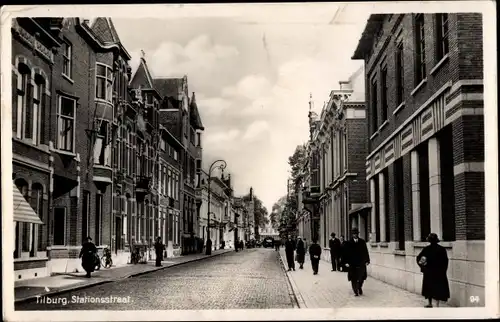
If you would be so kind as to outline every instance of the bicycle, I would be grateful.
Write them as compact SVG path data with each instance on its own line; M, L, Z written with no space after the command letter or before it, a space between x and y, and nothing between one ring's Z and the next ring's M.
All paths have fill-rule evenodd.
M112 267L113 263L112 259L111 252L108 247L103 250L103 254L100 260L102 267L107 268L108 268Z

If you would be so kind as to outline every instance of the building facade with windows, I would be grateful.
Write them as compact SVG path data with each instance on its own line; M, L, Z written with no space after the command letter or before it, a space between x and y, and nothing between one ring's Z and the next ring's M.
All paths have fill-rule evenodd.
M187 75L181 78L160 78L154 79L154 84L162 98L160 109L160 123L183 145L179 155L182 166L181 191L182 191L181 208L181 224L180 222L181 236L180 244L183 253L193 253L197 252L196 238L198 231L198 218L200 218L200 209L202 202L202 190L200 186L200 180L202 168L202 135L204 128L199 114L194 92L189 98Z
M484 305L484 231L484 160L482 15L473 13L440 13L434 14L371 15L352 59L364 60L367 92L369 133L366 173L372 210L369 223L371 260L370 274L389 283L417 293L421 291L422 275L414 257L428 244L424 241L430 232L436 233L447 250L450 261L448 271L451 295L450 304L456 306L469 306L471 295L478 296Z
M347 81L340 82L340 89L331 91L329 101L325 104L320 117L320 122L315 132L315 140L319 143L320 189L320 210L321 216L319 221L320 239L322 247L327 248L330 234L335 232L338 237L343 236L349 238L353 226L359 228L361 238L367 238L368 234L366 223L370 205L366 203L365 165L367 132L364 90L364 70L361 66ZM328 249L324 250L329 253Z
M53 84L53 74L57 80L62 76L53 69L57 54L62 45L62 40L54 35L51 28L60 28L60 22L48 19L16 18L12 21L12 130L13 176L13 203L14 270L16 280L50 275L48 248L53 238L53 221L51 217L51 193L53 189L53 178L54 168L52 160L51 144L53 140L51 134L51 123L55 118L51 112L55 102Z

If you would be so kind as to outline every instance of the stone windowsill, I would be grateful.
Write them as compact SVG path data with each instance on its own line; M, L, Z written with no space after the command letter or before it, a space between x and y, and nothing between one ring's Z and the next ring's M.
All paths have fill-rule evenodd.
M414 242L413 245L414 248L423 248L429 245L429 243L427 242ZM453 248L453 243L451 242L441 242L438 244L445 248Z
M74 80L72 78L67 75L63 73L62 74L63 78L65 79L72 84L74 84Z
M380 242L379 245L379 247L388 248L389 246L390 245L386 242Z
M40 145L35 145L32 140L28 139L21 139L14 136L14 133L12 139L17 142L23 144L47 154L51 154L50 153L48 146L42 144Z
M448 60L449 57L447 53L446 55L444 55L442 59L434 66L430 72L431 75L435 74Z
M399 256L406 256L406 251L404 250L394 250L393 253L394 255Z
M424 78L413 90L411 93L411 96L415 96L415 95L427 82L427 78Z
M379 134L379 130L378 130L370 136L370 140L374 140L375 137Z
M393 115L394 115L398 114L403 108L404 110L405 105L405 101L404 101L394 110Z
M385 120L380 126L378 131L380 131L389 124L389 121L387 120Z
M47 261L49 260L48 257L44 256L36 256L38 257L33 257L15 258L14 261L15 263L20 262L24 262L41 261Z
M69 151L62 150L55 148L54 148L51 150L59 154L70 156L76 158L76 153Z

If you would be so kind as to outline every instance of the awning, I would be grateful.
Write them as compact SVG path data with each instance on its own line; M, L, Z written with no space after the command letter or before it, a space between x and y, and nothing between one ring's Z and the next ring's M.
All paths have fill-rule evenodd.
M366 209L370 209L372 207L371 203L365 203L361 204L357 204L350 210L348 214L350 215L361 211Z
M13 186L13 221L24 222L39 224L43 224L39 217L28 203L14 183Z

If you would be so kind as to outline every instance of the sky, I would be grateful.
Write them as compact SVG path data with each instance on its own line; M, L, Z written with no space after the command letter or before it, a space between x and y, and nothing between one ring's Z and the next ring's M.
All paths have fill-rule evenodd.
M205 171L215 159L225 159L228 165L226 172L230 173L236 195L246 194L251 186L269 211L277 200L286 193L286 184L289 173L288 157L293 154L296 146L307 141L309 134L308 120L309 98L312 93L315 111L320 112L332 89L338 89L338 81L345 80L363 64L359 61L352 61L351 57L358 42L369 14L361 13L348 5L321 3L312 5L298 4L258 6L254 5L217 6L193 15L171 14L164 18L137 19L129 18L112 18L122 43L132 56L131 66L135 71L139 62L141 50L145 51L145 58L154 77L176 77L187 75L189 91L194 92L205 129L203 136L203 160Z

